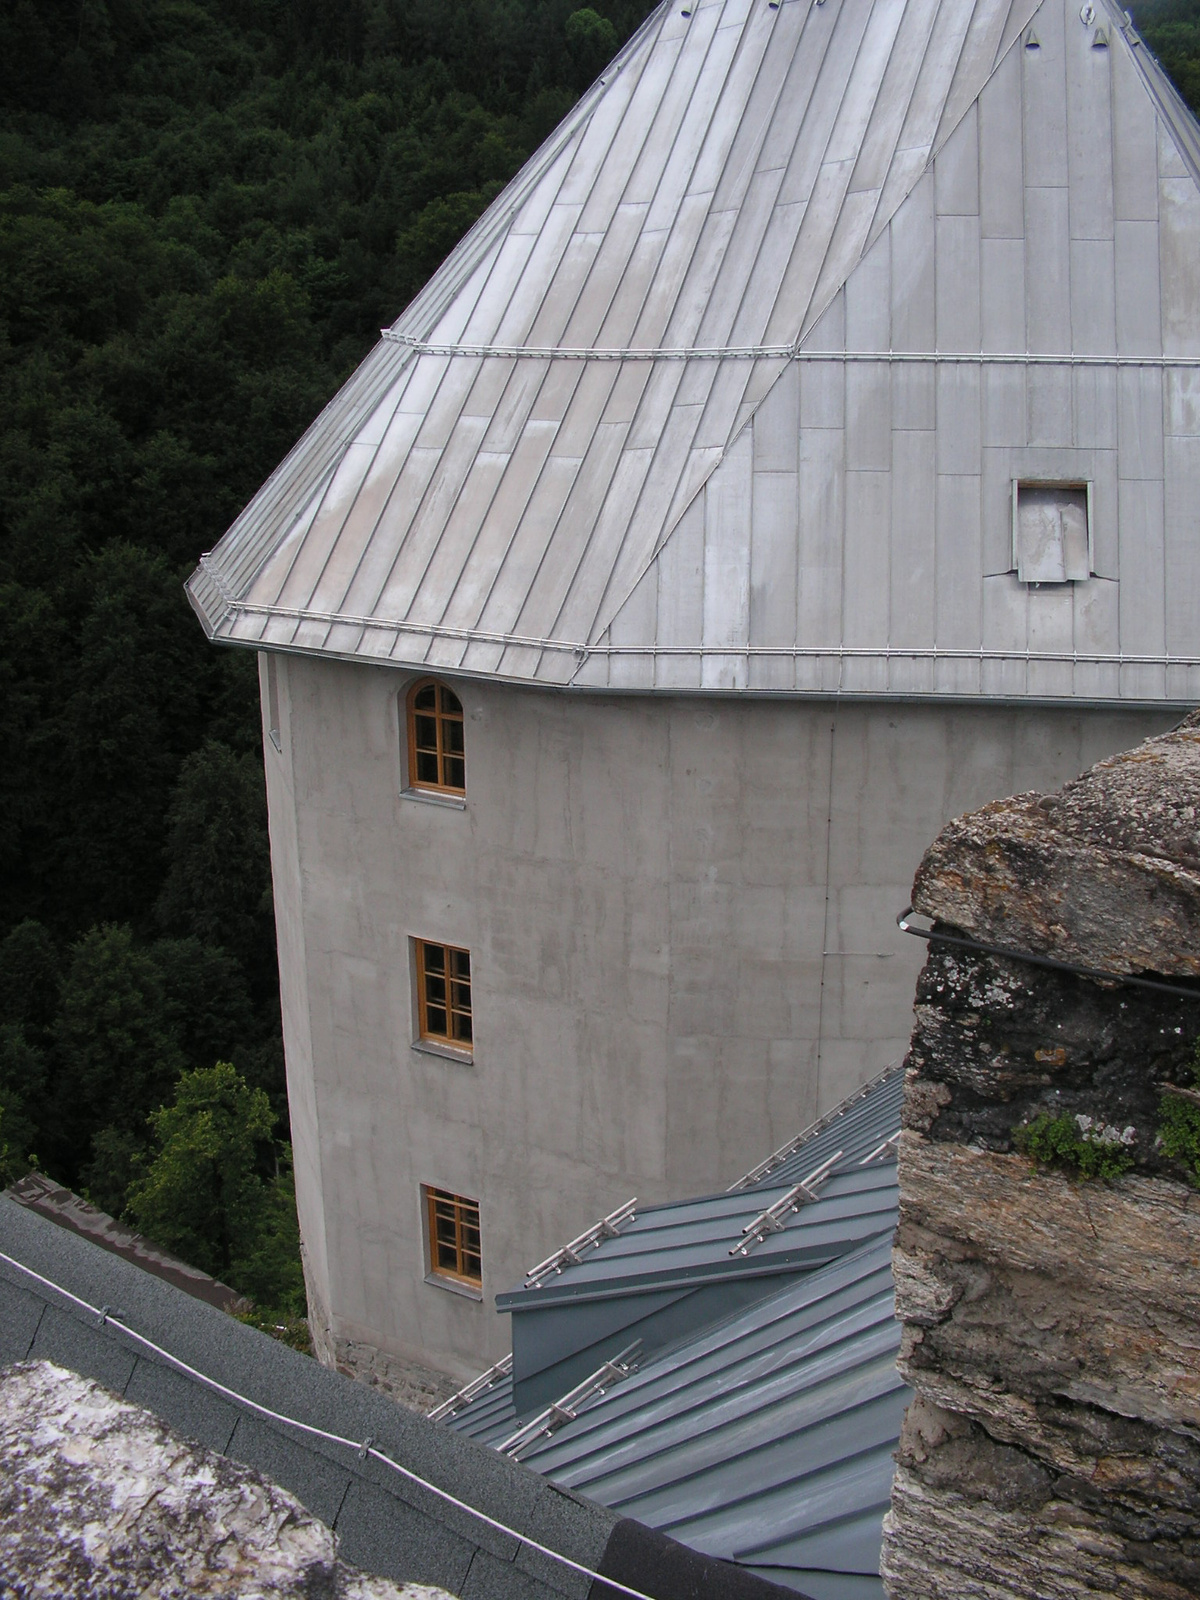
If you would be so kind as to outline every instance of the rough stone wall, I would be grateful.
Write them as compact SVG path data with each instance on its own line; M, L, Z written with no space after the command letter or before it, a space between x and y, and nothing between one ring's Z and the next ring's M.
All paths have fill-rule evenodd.
M410 1409L427 1414L456 1393L457 1383L447 1375L414 1361L403 1360L369 1344L338 1338L335 1342L335 1360L331 1364L344 1375L365 1383Z
M916 1393L902 1432L882 1569L896 1599L1115 1596L1178 1600L1200 1593L1200 1192L1158 1143L1164 1084L1190 1086L1200 1001L1087 978L933 942L918 984L900 1159L901 1213L895 1251L897 1311L904 1324L900 1367ZM1200 714L1176 729L1096 766L1054 796L1022 795L960 818L942 831L917 872L913 905L944 931L1113 973L1200 978ZM1130 1170L1110 1180L1084 1179L1069 1166L1036 1165L1020 1149L1022 1133L1039 1114L1091 1117L1121 1135Z

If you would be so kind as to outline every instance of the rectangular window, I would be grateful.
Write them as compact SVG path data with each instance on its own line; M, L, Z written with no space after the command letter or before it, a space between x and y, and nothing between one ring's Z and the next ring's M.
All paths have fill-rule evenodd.
M424 940L415 940L420 1038L470 1050L473 1041L470 956L468 951Z
M1033 584L1085 581L1092 573L1091 492L1090 484L1059 484L1013 481L1013 563L1020 581Z
M478 1289L482 1286L480 1219L478 1201L431 1187L424 1187L428 1257L431 1273Z

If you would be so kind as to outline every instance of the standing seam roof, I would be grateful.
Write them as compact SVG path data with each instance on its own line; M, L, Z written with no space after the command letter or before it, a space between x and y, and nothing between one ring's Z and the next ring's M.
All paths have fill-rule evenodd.
M720 1555L821 1600L883 1600L878 1565L883 1515L889 1501L893 1452L909 1393L894 1367L900 1329L894 1318L890 1241L898 1215L894 1137L899 1131L904 1072L895 1067L854 1095L727 1193L646 1209L542 1284L497 1297L514 1314L626 1296L632 1321L613 1332L614 1349L641 1328L639 1302L654 1304L664 1289L710 1297L681 1303L701 1307L685 1335L643 1357L642 1367L579 1404L576 1415L520 1453L524 1464L708 1553ZM518 1424L512 1370L501 1373L446 1423L495 1448L511 1436ZM747 1221L832 1157L831 1175L813 1200L743 1257L729 1256ZM711 1284L779 1273L782 1286L747 1305L712 1300Z
M190 582L190 597L212 635L233 642L556 683L595 681L579 670L633 594L640 578L718 466L743 447L743 426L794 359L821 347L820 316L912 190L1030 20L1036 0L782 0L700 0L688 14L668 3L655 12L566 121L486 213L233 526ZM719 614L745 580L731 551L731 597L719 585L705 605ZM722 623L717 613L704 630L719 646Z

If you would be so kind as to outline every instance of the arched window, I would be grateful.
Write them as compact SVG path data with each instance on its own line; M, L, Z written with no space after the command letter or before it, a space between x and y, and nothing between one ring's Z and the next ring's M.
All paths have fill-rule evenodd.
M414 685L407 696L407 716L409 765L408 778L411 787L458 795L465 795L465 753L462 703L451 689L435 680L425 679Z

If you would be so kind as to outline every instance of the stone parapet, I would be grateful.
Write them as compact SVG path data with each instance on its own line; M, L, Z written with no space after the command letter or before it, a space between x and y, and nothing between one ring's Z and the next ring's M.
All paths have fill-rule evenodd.
M882 1566L888 1592L898 1600L1099 1596L1175 1600L1200 1593L1200 1200L1190 1168L1161 1145L1165 1085L1192 1085L1200 1001L1029 963L934 941L918 984L900 1156L901 1211L894 1256L898 1315L905 1324L899 1366L916 1393L902 1434ZM1177 978L1200 976L1200 719L1193 716L1173 732L1099 765L1055 796L1019 796L950 823L926 855L914 886L913 904L945 932L1116 974ZM1099 1128L1118 1159L1109 1178L1085 1178L1070 1158L1031 1160L1029 1130L1052 1120L1070 1134Z

